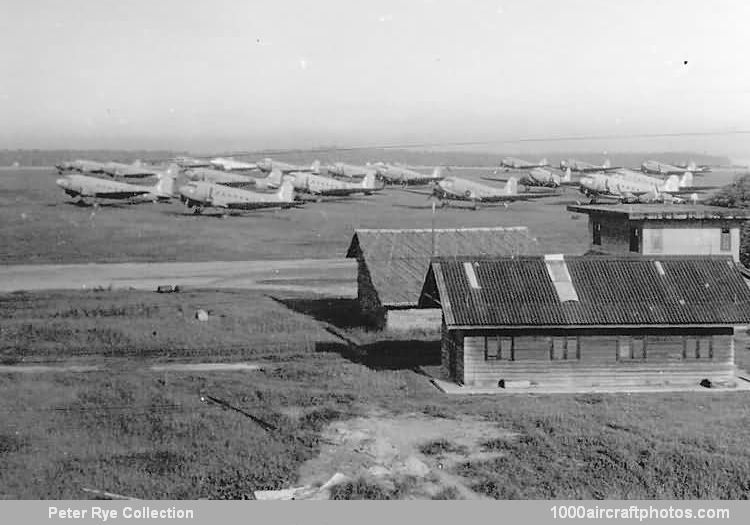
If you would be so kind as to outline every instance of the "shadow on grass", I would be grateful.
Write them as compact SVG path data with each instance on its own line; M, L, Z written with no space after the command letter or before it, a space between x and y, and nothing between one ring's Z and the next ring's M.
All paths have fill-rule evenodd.
M344 329L368 326L367 319L362 316L360 312L360 308L357 299L341 298L330 298L320 299L298 298L282 299L269 296L274 300L294 311L314 318L319 321L330 324L338 328Z
M441 353L440 342L412 340L394 340L392 341L381 341L356 347L349 346L342 343L322 342L316 343L316 352L329 352L338 353L343 357L355 363L364 365L374 370L409 370L424 366L435 366L441 364Z

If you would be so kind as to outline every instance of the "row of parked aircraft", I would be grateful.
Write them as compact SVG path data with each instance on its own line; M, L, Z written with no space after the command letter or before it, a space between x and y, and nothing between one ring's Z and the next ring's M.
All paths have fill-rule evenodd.
M296 206L303 193L317 198L346 196L356 194L370 195L383 189L386 184L406 186L431 184L433 189L425 195L438 199L444 206L450 200L471 201L476 208L480 204L534 199L560 194L555 191L528 191L529 187L557 188L578 185L579 191L595 202L601 198L622 202L680 202L697 199L691 171L656 161L645 161L641 173L620 167L611 167L607 161L599 165L568 159L560 163L561 173L552 170L544 160L535 163L513 158L504 158L498 171L514 169L521 174L507 178L483 177L487 180L505 182L502 188L454 176L443 176L443 168L438 167L428 174L400 165L379 162L362 165L335 163L323 168L326 174L322 176L320 163L316 161L309 166L294 165L267 158L255 163L248 163L226 158L202 159L179 157L166 170L136 162L131 165L80 160L58 165L58 171L65 175L56 182L67 194L80 199L139 199L157 201L178 197L199 214L206 207L245 209ZM155 185L136 184L114 179L156 177ZM250 176L248 172L254 170L263 173L263 177ZM578 182L571 179L573 171L580 175ZM646 174L669 175L666 179ZM523 185L526 191L518 192L518 185ZM109 179L96 175L109 175Z

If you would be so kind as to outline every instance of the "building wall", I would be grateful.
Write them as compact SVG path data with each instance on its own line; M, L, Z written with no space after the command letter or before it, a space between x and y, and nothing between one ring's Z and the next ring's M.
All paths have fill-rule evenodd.
M357 258L358 262L358 272L357 276L358 290L358 301L361 313L367 322L377 327L382 328L385 324L386 310L381 304L377 293L373 285L368 267L361 256Z
M467 334L463 339L463 383L467 385L496 386L499 380L512 381L527 381L540 385L573 388L582 386L586 387L668 385L698 384L704 377L714 381L731 381L734 376L734 342L731 328L726 329L683 334L652 330L646 335L614 333L588 333L584 331L561 333L553 336L537 334L514 336L512 357L506 353L501 359L485 358L485 340L488 334ZM695 358L695 342L701 340L700 358ZM641 340L646 342L646 359L642 358ZM489 338L499 335L490 333Z
M625 216L611 216L589 215L589 238L592 250L612 254L630 254L630 235L631 227L637 228L641 237L641 254L648 255L731 255L735 261L739 261L740 226L736 221L713 220L709 221L692 220L652 221L629 221ZM731 248L728 252L721 250L721 231L724 227L730 229ZM599 245L594 245L594 231L598 224L601 241Z
M739 261L740 228L736 225L718 224L714 221L702 224L694 222L686 223L678 221L671 221L662 223L644 223L642 234L644 255L656 255L660 254L675 255L732 255L735 261ZM722 228L728 228L730 237L730 250L721 250L721 234Z
M390 331L398 332L414 330L418 330L433 333L436 337L441 332L442 312L440 309L415 309L388 309L386 315L386 328Z
M442 365L444 376L460 384L463 383L464 373L464 369L463 336L461 331L449 331L444 323L441 326L441 347Z

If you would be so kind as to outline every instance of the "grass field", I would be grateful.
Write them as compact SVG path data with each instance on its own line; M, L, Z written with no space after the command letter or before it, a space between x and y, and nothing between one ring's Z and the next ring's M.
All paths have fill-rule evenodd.
M326 440L329 423L345 427L357 417L363 430L390 422L398 439L407 420L417 425L407 432L413 452L435 473L422 480L404 476L389 486L362 476L337 489L333 497L461 498L468 494L499 498L748 498L750 455L745 444L750 436L749 393L704 393L616 395L525 395L450 397L434 389L416 366L435 373L440 346L411 333L405 341L386 341L357 327L355 315L343 320L341 329L366 340L367 357L352 351L317 322L335 314L335 300L328 299L317 306L294 298L278 301L259 294L204 291L176 294L92 291L5 295L0 299L0 350L4 363L97 364L98 372L0 373L0 495L18 498L85 498L84 487L144 498L245 498L255 490L293 486L305 465L331 446ZM264 364L263 371L190 372L149 370L151 363L245 360ZM381 366L370 361L398 346L415 349L411 362ZM249 417L206 400L211 395L274 426L266 431ZM333 456L321 476L328 477L342 467ZM209 320L201 323L192 316L197 307L209 311ZM419 487L422 483L435 487L429 494Z
M56 173L51 169L0 170L0 264L153 261L190 261L343 257L355 228L430 228L432 223L430 203L425 196L392 189L371 196L308 204L299 209L251 212L243 216L217 217L195 217L178 202L170 204L107 204L97 209L76 206L55 184ZM538 202L514 203L507 208L495 206L475 211L468 209L450 209L437 210L435 227L502 226L526 225L547 250L577 252L587 249L586 217L573 221L562 203L573 202L579 196L573 191L568 195ZM476 179L488 173L462 170L461 175Z

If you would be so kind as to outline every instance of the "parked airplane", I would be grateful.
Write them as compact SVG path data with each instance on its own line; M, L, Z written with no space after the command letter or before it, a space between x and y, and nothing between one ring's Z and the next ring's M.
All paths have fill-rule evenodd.
M255 185L256 178L245 175L233 173L230 171L218 170L206 168L192 168L184 170L184 174L187 179L191 181L201 181L230 186L243 187L241 186Z
M171 161L177 164L182 168L188 169L199 168L208 168L212 166L209 160L183 156L172 158Z
M688 162L681 162L675 163L675 166L697 174L704 173L709 173L712 171L710 166L706 165L698 165L692 160Z
M686 169L684 168L653 160L646 160L641 165L641 171L645 173L649 173L663 175L682 174L686 172Z
M275 171L279 171L283 173L300 172L308 172L319 173L320 162L316 160L308 167L277 161L270 158L265 158L262 160L257 162L258 169L264 172L269 173Z
M104 171L105 163L94 161L78 159L78 160L62 162L56 165L59 174L72 171L82 173L103 173Z
M560 160L560 170L570 169L573 172L585 173L589 172L606 171L618 169L617 167L612 167L609 160L607 159L600 165L590 163L573 159Z
M376 191L383 189L383 185L376 185L376 178L374 173L369 173L358 183L353 183L340 180L311 173L299 172L292 172L283 176L292 181L295 190L317 196L346 196L360 193L369 195ZM272 179L280 180L282 176L281 171L275 171L267 178Z
M226 209L247 210L276 207L289 207L294 206L294 189L291 180L285 179L276 193L260 193L244 189L234 188L202 181L192 182L182 185L179 189L181 199L188 208L194 208L194 214L200 214L205 207L214 207Z
M525 187L539 187L556 188L562 186L566 186L573 185L570 168L566 169L563 177L555 173L548 169L540 168L534 168L524 172L522 176L517 179L519 184ZM508 179L495 178L491 177L483 177L484 180L497 181L507 181Z
M211 166L228 171L237 171L258 169L258 165L254 163L249 163L228 158L217 157L209 161Z
M113 177L126 177L143 178L155 175L157 171L152 167L148 167L144 165L139 161L136 161L132 164L127 164L116 162L109 162L105 163L102 169L102 172Z
M608 174L611 176L641 183L651 186L655 186L659 187L667 183L663 179L647 175L643 173L624 168L620 168ZM712 189L715 187L705 186L697 187L693 185L694 178L692 172L683 172L681 177L677 178L677 175L673 175L678 181L677 186L680 191L685 192Z
M601 197L612 199L622 202L682 202L686 200L676 195L686 192L680 186L680 180L676 175L672 175L665 181L656 180L657 182L634 179L621 176L599 173L595 173L581 178L579 191L591 199L591 203L595 202Z
M448 177L434 184L432 195L438 198L443 206L447 206L447 201L454 200L473 202L474 209L478 208L479 203L506 203L521 200L540 198L559 195L555 192L531 192L519 193L517 188L518 182L515 178L511 177L501 189L457 177Z
M403 166L379 162L366 166L369 168L374 169L378 176L385 182L389 184L414 185L422 185L443 180L442 167L436 167L431 174L424 174Z
M174 195L177 178L178 167L174 166L162 175L156 185L152 186L132 184L79 174L70 174L56 180L56 184L62 188L69 196L79 198L79 203L85 203L85 198L100 199L110 199L121 200L139 198L154 201L171 199Z
M375 168L368 166L360 166L348 164L341 162L337 162L327 166L326 170L329 175L342 177L355 178L360 178L365 176L369 173L377 174L377 170Z
M522 169L541 168L545 167L549 165L546 159L541 159L538 163L534 163L526 161L525 160L512 157L504 157L501 161L500 167L507 170L512 169Z

